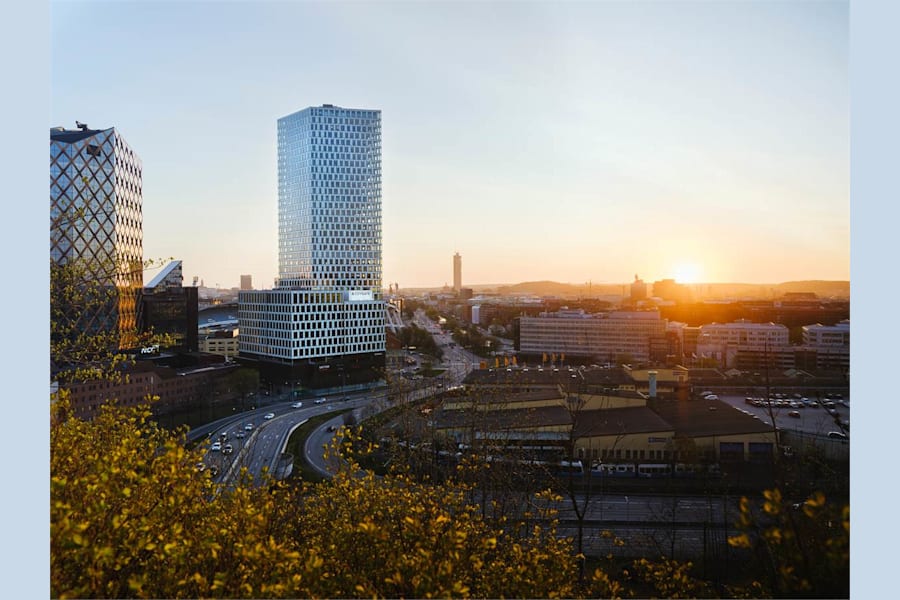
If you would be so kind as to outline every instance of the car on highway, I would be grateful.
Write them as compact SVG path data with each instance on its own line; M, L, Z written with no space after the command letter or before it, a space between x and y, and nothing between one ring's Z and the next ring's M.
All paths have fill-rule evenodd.
M327 400L328 399L323 398L319 398L314 401L315 404L324 404Z
M830 431L827 435L828 438L832 439L845 440L849 439L847 435L841 432L837 431Z
M271 413L267 413L264 417L265 420L270 420L274 418L275 417L275 413L269 412Z
M799 411L797 410L792 410L788 412L788 416L791 417L796 418L800 418L801 416Z
M291 407L294 408L302 408L302 402L298 402L291 403Z
M216 477L218 475L219 471L219 470L217 466L214 465L210 467L210 472L212 477Z
M245 438L246 436L246 432L242 431L239 431L234 434L236 438Z
M230 444L226 444L223 448L222 450L223 454L228 455L232 453L233 451L233 446Z
M210 448L210 451L216 452L221 450L222 446L220 442L214 442Z
M196 472L202 472L206 470L206 465L203 461L196 463L195 468Z
M249 423L244 425L244 430L247 431L252 431L253 429L253 424L251 423Z

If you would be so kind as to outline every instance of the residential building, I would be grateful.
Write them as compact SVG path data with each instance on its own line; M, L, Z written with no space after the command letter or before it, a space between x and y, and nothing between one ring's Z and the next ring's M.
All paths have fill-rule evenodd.
M302 110L277 120L278 150L279 277L273 290L240 292L238 316L240 325L239 356L243 362L257 364L262 381L293 386L322 387L380 379L385 359L385 310L382 294L381 169L381 113L377 110L343 108L327 104Z
M84 277L98 282L109 291L108 300L93 303L86 311L83 303L69 307L54 304L56 308L74 321L78 331L90 333L113 333L119 349L130 348L135 342L133 334L137 327L138 298L143 282L142 223L142 162L116 128L96 130L77 122L78 130L57 127L50 129L50 260L57 265L69 265L84 271Z

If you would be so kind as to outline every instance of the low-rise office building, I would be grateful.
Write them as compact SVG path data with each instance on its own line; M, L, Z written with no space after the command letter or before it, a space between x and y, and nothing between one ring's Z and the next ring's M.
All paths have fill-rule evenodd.
M519 353L527 357L539 357L545 354L554 354L587 362L634 363L645 364L655 361L664 362L668 345L666 339L666 321L661 319L658 311L615 311L604 313L588 314L580 310L562 310L555 313L544 313L536 317L522 316L519 320Z

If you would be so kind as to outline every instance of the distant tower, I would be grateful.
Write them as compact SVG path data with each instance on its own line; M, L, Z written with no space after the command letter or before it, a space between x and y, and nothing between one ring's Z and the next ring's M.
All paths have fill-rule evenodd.
M253 289L252 284L252 276L248 274L246 275L240 275L240 290L245 291Z
M199 277L197 276L193 276L192 282L192 286L195 287L197 287L199 282Z
M453 258L453 282L454 280L453 288L455 293L459 294L462 286L461 263L461 256L457 251Z
M645 282L639 278L636 273L634 281L631 285L630 299L634 302L647 299L647 286Z

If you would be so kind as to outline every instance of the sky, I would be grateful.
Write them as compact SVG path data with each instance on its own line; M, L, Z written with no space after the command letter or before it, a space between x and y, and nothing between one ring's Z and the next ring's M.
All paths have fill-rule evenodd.
M142 159L144 259L182 259L186 285L196 275L209 287L236 288L241 274L252 274L255 288L271 287L277 274L277 197L276 120L284 115L323 104L382 110L383 281L409 288L453 284L452 255L460 252L464 285L546 280L573 283L624 283L638 275L646 281L775 283L803 279L850 280L850 179L849 10L847 2L327 2L56 2L50 3L50 126L75 127L75 119L96 128L116 127Z

